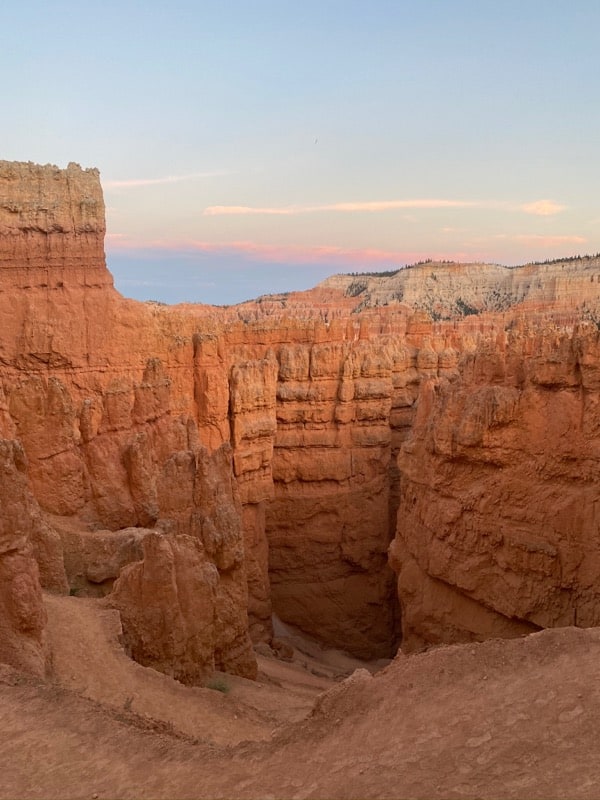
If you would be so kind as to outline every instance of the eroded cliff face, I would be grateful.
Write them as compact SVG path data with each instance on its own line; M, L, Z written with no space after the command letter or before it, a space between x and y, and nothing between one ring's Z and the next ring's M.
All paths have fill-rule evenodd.
M511 270L480 265L422 265L395 279L402 287L369 276L360 292L339 276L310 292L264 299L227 310L198 306L165 307L125 300L115 291L103 257L104 215L97 171L0 162L0 314L0 424L21 466L6 467L35 523L19 539L20 564L37 598L37 568L44 588L99 597L120 610L128 645L135 658L188 682L202 682L214 667L252 676L256 667L250 643L272 638L272 612L325 642L368 657L392 655L399 639L399 598L405 647L414 649L431 642L516 634L549 624L595 624L600 604L595 594L598 527L598 324L599 259ZM43 615L31 600L30 651L38 673L43 659ZM12 620L10 636L25 636Z
M493 341L479 344L463 361L454 381L434 378L421 384L417 413L411 433L399 456L402 486L396 538L391 548L391 561L398 574L398 589L403 611L403 644L409 650L429 642L443 642L519 634L531 629L565 625L596 626L600 623L598 590L600 514L600 450L599 381L600 333L596 325L585 321L567 329L553 328L540 320L537 325L508 325Z
M512 268L494 264L439 262L431 261L383 275L335 275L320 284L325 289L342 291L347 301L353 299L353 309L358 309L404 303L414 310L425 311L435 320L446 320L484 312L504 312L519 307L520 311L532 312L551 308L580 313L585 317L600 310L598 285L600 265L600 256L573 258Z
M105 268L103 244L105 232L104 205L98 170L92 169L84 170L72 162L64 171L56 167L24 163L0 161L0 266L11 271L24 287L38 286L44 283L50 288L60 288L58 278L60 270L66 270L70 283L89 286L113 284ZM50 282L44 280L44 275L52 276Z
M24 602L29 606L39 651L43 637L43 607L36 617L32 597L41 597L33 551L38 555L43 588L104 597L121 610L126 638L133 655L185 680L200 681L216 666L253 678L256 668L247 624L247 583L237 491L231 479L231 454L227 447L211 455L201 443L198 431L203 421L195 400L194 329L158 314L154 308L123 300L113 289L103 255L104 209L97 171L70 165L67 170L1 163L0 168L2 283L0 310L4 323L1 340L2 424L22 454L21 494L41 509L41 523L23 532L16 547L7 546L2 562L21 586L26 579L32 587ZM12 532L14 517L2 512ZM13 484L20 473L14 468L10 474ZM19 578L14 552L19 552Z
M273 325L263 332L245 328L246 344L240 348L231 332L223 335L223 364L217 376L200 382L211 386L216 396L230 399L220 404L222 419L212 419L212 431L230 429L234 473L243 505L251 627L254 639L270 638L272 612L330 643L363 655L390 655L397 641L393 576L387 564L387 549L390 539L390 479L393 432L389 425L395 374L404 368L405 351L388 336L385 347L374 350L351 331L350 340L344 330L308 324L289 331ZM219 379L226 387L214 390Z
M155 529L147 532L142 541L142 557L121 570L107 602L120 610L126 645L136 661L164 672L185 683L200 683L218 669L256 678L256 662L249 644L247 625L247 598L244 550L239 503L232 479L230 447L225 445L211 455L202 447L176 453L169 461L168 471L172 474L159 479L157 506L164 516Z

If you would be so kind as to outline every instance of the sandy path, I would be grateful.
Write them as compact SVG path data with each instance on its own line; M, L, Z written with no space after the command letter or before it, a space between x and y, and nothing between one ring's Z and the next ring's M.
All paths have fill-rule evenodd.
M118 611L101 607L97 600L71 597L46 596L46 605L49 617L48 634L53 653L52 663L55 681L62 686L116 710L129 711L146 718L164 721L178 731L192 737L222 744L233 744L246 739L268 738L277 721L248 708L238 715L238 707L220 692L201 688L189 688L152 669L142 667L126 656L119 642L121 630Z

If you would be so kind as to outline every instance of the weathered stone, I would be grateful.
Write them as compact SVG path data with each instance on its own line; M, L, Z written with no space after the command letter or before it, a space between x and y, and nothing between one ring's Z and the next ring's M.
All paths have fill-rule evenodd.
M0 661L43 677L45 671L46 659L44 630L46 621L46 614L43 606L38 566L34 557L31 541L34 529L41 524L39 509L29 489L22 450L19 443L12 440L0 440L0 585Z

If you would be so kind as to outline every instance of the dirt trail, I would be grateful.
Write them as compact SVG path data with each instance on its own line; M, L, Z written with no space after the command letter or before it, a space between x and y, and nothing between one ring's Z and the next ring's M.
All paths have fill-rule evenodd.
M52 653L52 678L55 683L108 707L164 723L165 727L193 738L221 745L232 745L243 741L268 739L281 724L302 719L310 711L317 696L331 686L344 667L349 671L361 664L357 661L339 656L343 667L327 665L318 670L319 661L309 655L300 652L292 664L258 655L259 673L257 681L217 673L216 681L224 691L185 686L163 674L140 665L128 658L119 642L122 631L118 611L106 607L97 599L46 595L45 602L48 613L48 635ZM303 643L296 637L296 645Z
M114 638L115 624L89 601L49 601L52 640L70 641L70 663L58 645L55 658L56 673L70 688L29 679L7 668L0 668L0 798L465 798L600 798L600 630L554 629L516 640L440 648L410 658L401 656L374 677L362 669L340 684L310 673L299 674L297 665L271 662L276 678L263 673L261 688L235 684L227 696L209 690L187 689L152 671L123 662ZM308 706L319 690L318 681L332 687L317 699L315 711L305 719L294 722L302 703ZM79 620L77 640L73 631L71 613ZM127 710L122 701L132 695L134 683L136 695ZM171 718L165 724L164 711L170 707ZM152 719L151 709L163 715ZM265 701L259 712L258 695Z

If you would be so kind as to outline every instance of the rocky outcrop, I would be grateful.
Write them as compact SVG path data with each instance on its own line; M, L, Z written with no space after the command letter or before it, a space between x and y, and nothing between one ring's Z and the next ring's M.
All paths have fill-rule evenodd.
M82 170L78 164L70 163L65 171L55 167L24 163L0 161L0 267L8 269L23 282L23 288L28 288L47 277L45 289L62 288L59 279L61 270L67 270L63 273L73 285L75 274L82 285L90 286L99 281L110 285L104 259L104 241L105 227L104 204L97 169Z
M46 615L43 605L38 566L31 541L43 538L42 523L38 506L29 490L26 474L26 460L20 444L13 440L1 439L0 444L0 506L2 510L0 517L0 661L40 676L44 675L46 667L45 630Z
M122 569L107 602L120 610L126 644L136 661L167 673L184 683L200 683L217 669L255 678L257 667L248 633L246 571L240 509L235 487L232 481L230 447L225 445L212 455L202 448L177 453L171 458L169 474L163 476L159 486L158 506L172 515L159 521L156 531L149 531L142 539L142 558Z
M0 345L0 370L3 387L0 406L2 427L17 440L33 493L42 510L34 530L19 546L22 560L29 558L30 597L40 593L32 547L38 557L44 585L51 590L99 596L110 593L118 576L123 577L108 600L121 609L128 646L145 663L152 663L185 680L198 681L214 666L252 676L256 668L247 631L247 584L239 510L231 475L232 452L225 447L211 458L200 444L198 429L205 421L197 409L198 394L194 392L194 334L202 338L202 324L178 325L155 308L123 300L113 289L103 255L104 213L98 173L71 165L67 170L6 163L0 165L2 284L0 303L5 325ZM34 614L34 603L22 592L40 648L43 637L43 613ZM156 553L170 553L171 578L163 578ZM190 606L186 599L187 586L208 587ZM157 614L174 621L171 633L157 622ZM143 612L149 585L154 604L151 611ZM210 616L212 627L200 623ZM143 576L136 584L136 570Z
M583 323L570 330L512 325L492 342L482 343L462 361L455 379L434 377L421 385L415 422L399 458L402 486L396 537L391 549L391 561L398 574L398 588L402 609L404 647L409 650L424 644L519 634L537 628L570 625L595 626L600 624L600 604L597 590L600 567L598 485L600 470L599 410L598 406L600 334L595 324Z
M435 320L459 318L488 311L495 312L506 311L522 304L527 310L553 307L579 311L585 315L592 314L597 318L600 307L598 284L600 277L600 255L593 257L579 257L511 268L493 264L428 261L396 272L380 274L337 275L327 279L320 285L325 290L339 290L348 299L353 298L354 310L402 303L414 310L426 311Z

